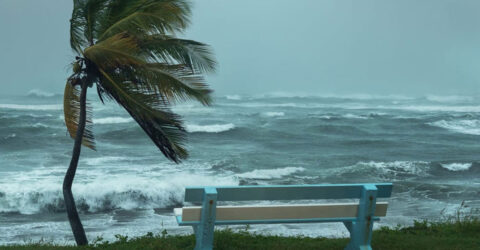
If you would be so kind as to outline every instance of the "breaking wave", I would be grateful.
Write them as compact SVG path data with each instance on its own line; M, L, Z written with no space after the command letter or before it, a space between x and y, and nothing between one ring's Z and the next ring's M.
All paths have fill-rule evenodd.
M75 196L78 209L83 212L91 212L110 211L116 209L123 209L128 210L162 208L182 204L185 187L195 185L229 185L238 185L238 181L231 177L220 177L183 174L181 176L175 175L159 179L140 176L124 175L97 176L92 180L74 185L72 192ZM9 213L13 212L23 214L52 213L65 211L61 184L58 180L46 179L28 182L28 184L19 182L11 183L0 183L0 213Z
M442 120L430 123L427 124L434 126L446 129L455 132L464 134L479 135L480 135L480 120L461 120L451 121Z
M285 113L283 112L267 112L263 113L264 116L269 117L280 117L285 115Z
M474 100L475 99L471 96L457 96L459 95L445 96L427 95L426 98L427 100L435 102L453 103L462 102L470 102Z
M393 181L406 180L414 178L420 178L429 176L430 164L429 162L417 161L404 161L382 162L371 161L369 162L359 162L353 165L333 170L331 174L346 177L347 179L356 178L365 178L371 181Z
M457 171L464 171L468 170L472 167L472 163L451 163L447 164L441 164L442 167L447 170L456 172Z
M368 119L367 117L363 116L361 116L353 114L346 114L342 116L343 118L352 119Z
M127 123L135 121L131 118L117 117L106 117L104 118L93 119L93 123L96 124L112 124Z
M356 94L347 94L343 95L333 94L322 94L302 93L280 92L274 92L272 93L263 94L255 96L256 99L271 98L323 98L340 99L363 100L367 101L370 100L411 100L416 98L412 97L401 95L382 95L360 94L362 93Z
M239 178L254 179L272 179L279 178L290 175L291 174L299 172L303 172L305 169L301 167L285 167L287 168L267 169L257 169L252 171L234 175Z
M38 98L53 97L58 95L53 93L43 91L38 89L31 89L27 94L28 97L34 97Z
M226 95L225 98L229 100L240 100L243 98L239 95Z
M6 109L25 110L45 111L56 110L62 110L63 106L58 104L38 105L30 105L10 104L0 104L0 109Z
M235 125L231 123L227 123L229 124L221 124L205 125L187 124L186 126L186 130L191 133L205 132L206 133L218 133L227 131L231 130L235 128Z
M413 106L379 106L375 108L384 109L394 109L418 112L462 112L460 113L467 112L480 112L480 106L468 105L470 106L447 106L427 105L417 105Z

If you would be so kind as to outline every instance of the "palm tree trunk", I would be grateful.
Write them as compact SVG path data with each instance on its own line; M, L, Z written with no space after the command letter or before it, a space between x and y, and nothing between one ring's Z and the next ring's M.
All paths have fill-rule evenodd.
M71 161L68 169L65 176L63 184L63 192L66 209L73 234L76 242L79 246L89 244L82 224L79 217L71 189L72 185L75 175L81 150L82 141L84 133L86 122L86 95L88 86L84 80L81 86L80 105L80 114Z

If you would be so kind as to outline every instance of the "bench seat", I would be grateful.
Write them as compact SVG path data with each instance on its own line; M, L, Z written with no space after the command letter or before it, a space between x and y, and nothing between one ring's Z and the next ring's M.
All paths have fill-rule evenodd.
M357 203L332 203L328 204L315 204L293 205L273 205L251 206L216 206L216 217L215 224L220 225L244 224L285 223L294 223L297 219L299 223L306 222L321 222L336 221L355 221L357 217L359 204ZM178 224L184 226L192 226L200 223L202 206L194 206L192 207L175 208L174 211ZM375 217L381 217L386 216L388 202L376 202L376 207L373 220L380 220Z
M214 186L200 187L186 187L185 201L195 205L174 209L174 213L179 226L193 226L196 238L195 250L211 250L213 247L214 225L255 224L291 223L333 222L342 222L349 231L351 240L345 249L367 250L372 249L370 245L372 235L373 223L386 215L388 203L383 201L377 201L377 198L390 198L393 184L389 183L367 183L363 184L323 184L299 185L234 186L218 187ZM306 200L341 200L344 199L355 199L359 202L345 203L304 204ZM231 206L217 205L217 202L248 202L254 205ZM269 205L257 205L256 204L267 202L287 201L289 204ZM303 200L303 202L293 203L298 200Z

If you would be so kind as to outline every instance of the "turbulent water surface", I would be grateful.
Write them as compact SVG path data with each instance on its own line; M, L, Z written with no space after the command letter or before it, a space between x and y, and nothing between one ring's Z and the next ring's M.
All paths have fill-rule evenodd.
M433 219L454 212L463 201L471 208L480 208L480 98L461 96L411 98L399 96L284 96L280 95L250 96L231 95L217 98L214 107L204 107L194 104L179 105L173 109L184 116L189 138L190 159L179 165L168 162L133 120L113 103L101 104L94 96L90 97L93 106L97 151L83 150L73 190L88 235L91 239L101 235L109 240L114 234L142 235L148 232L157 233L165 229L170 233L189 233L191 229L177 227L171 212L173 207L182 205L184 186L195 185L303 184L326 183L394 182L394 188L387 217L379 225L409 224L415 219ZM20 243L41 238L61 243L73 241L66 218L61 191L61 184L70 158L73 141L67 136L63 120L62 96L35 91L26 96L0 97L0 244ZM253 226L250 230L276 234L300 234L314 236L348 235L343 226L338 224L268 225Z

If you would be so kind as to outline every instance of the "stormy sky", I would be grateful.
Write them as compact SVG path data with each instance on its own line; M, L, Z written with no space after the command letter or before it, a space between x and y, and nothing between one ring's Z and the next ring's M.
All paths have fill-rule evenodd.
M210 44L216 53L219 64L218 73L207 78L217 94L260 94L272 92L322 94L425 95L429 94L446 95L480 94L480 1L476 0L312 0L195 0L194 4L192 24L184 36L196 40ZM24 94L33 89L62 94L68 71L68 65L74 57L69 45L69 21L73 1L65 0L0 0L0 94Z

